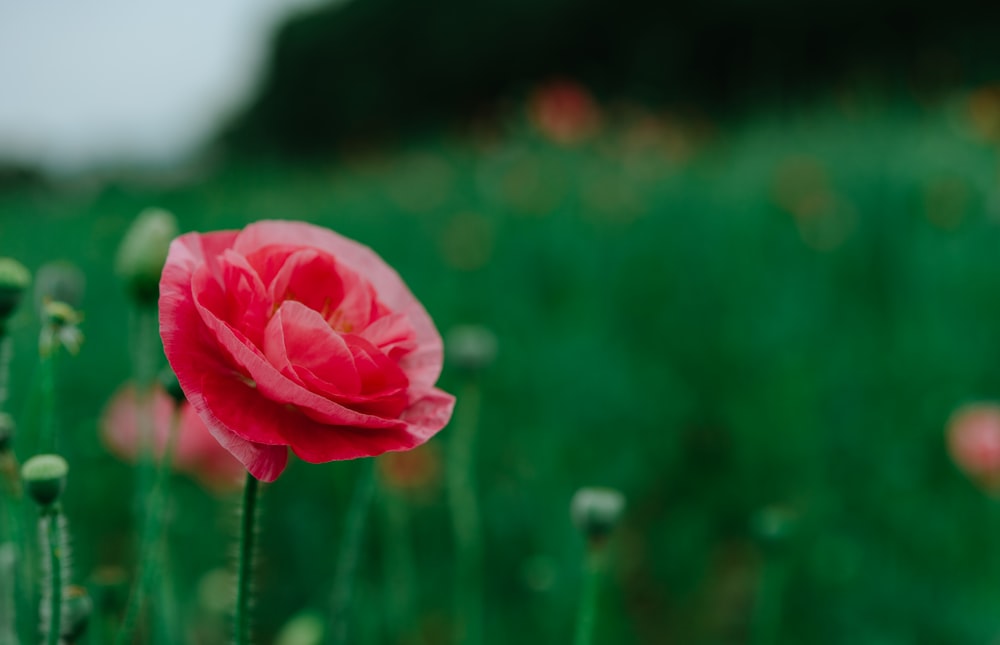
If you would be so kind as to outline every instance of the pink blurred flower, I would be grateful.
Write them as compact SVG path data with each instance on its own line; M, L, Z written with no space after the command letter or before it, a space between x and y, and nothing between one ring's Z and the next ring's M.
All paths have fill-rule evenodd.
M1000 490L1000 405L993 403L976 403L963 406L954 412L948 421L947 432L947 442L950 455L955 462L969 477L990 490Z
M288 449L309 463L358 458L414 448L428 440L450 420L455 398L434 387L443 363L442 341L430 317L392 268L370 249L326 229L300 222L262 221L238 231L184 234L172 243L160 284L160 326L165 352L189 401L217 440L259 480L274 481L286 467Z
M241 464L216 442L191 406L183 403L179 412L178 436L174 444L172 466L175 470L191 475L206 487L218 492L239 488L244 470ZM101 426L103 442L113 454L128 462L136 462L140 451L140 404L135 386L127 384L118 389L104 410ZM157 385L151 391L153 453L157 461L162 458L172 426L177 404L163 388Z
M601 117L597 104L587 89L578 83L567 80L556 80L543 85L535 90L530 98L528 108L530 121L541 133L557 143L570 144L580 141L593 133L599 125Z

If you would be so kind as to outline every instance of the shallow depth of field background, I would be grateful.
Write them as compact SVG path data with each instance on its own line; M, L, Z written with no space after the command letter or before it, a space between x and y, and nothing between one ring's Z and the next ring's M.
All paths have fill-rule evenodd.
M568 643L576 611L584 544L568 519L569 498L580 485L613 485L628 496L628 512L614 539L614 568L602 593L597 643L733 644L746 642L763 557L751 521L764 508L778 504L797 515L780 643L865 645L988 643L1000 636L1000 508L949 462L942 437L948 415L963 402L1000 397L1000 89L989 83L1000 70L997 45L979 28L991 18L943 18L915 8L872 9L846 4L799 16L782 2L671 13L643 3L487 3L480 11L452 2L413 5L393 0L358 0L300 15L267 41L267 62L255 93L204 145L179 161L98 166L54 173L13 160L0 171L0 251L35 269L51 259L75 262L87 275L83 350L60 364L58 418L71 469L66 503L80 582L104 565L133 566L132 469L106 453L97 429L103 404L128 375L126 296L113 270L113 253L132 217L150 205L173 211L185 231L234 228L265 218L301 219L324 225L371 246L398 270L444 332L461 323L483 324L499 338L498 360L484 374L476 476L484 529L487 643ZM255 622L262 643L302 610L327 611L338 544L358 465L293 463L264 494ZM451 634L453 542L442 473L447 428L426 449L431 481L419 492L395 491L409 505L409 535L388 535L384 502L373 507L355 604L357 642L388 643L385 609L393 575L384 564L390 540L410 540L416 557L420 596L404 643L447 644ZM217 498L178 476L169 531L180 611L191 625L219 621L205 573L225 566L236 531L232 498ZM37 421L36 314L26 305L16 318L11 408L28 437ZM440 385L459 394L460 376L447 366Z

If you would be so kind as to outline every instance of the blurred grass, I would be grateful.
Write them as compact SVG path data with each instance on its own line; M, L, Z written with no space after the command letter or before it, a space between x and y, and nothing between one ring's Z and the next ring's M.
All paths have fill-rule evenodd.
M174 211L186 231L231 228L264 218L301 219L323 224L371 246L399 271L443 330L461 322L487 324L500 338L499 361L485 376L477 474L485 519L488 643L566 642L572 631L583 546L568 520L568 499L579 485L611 485L630 499L611 584L603 592L597 643L745 643L760 559L750 533L751 516L767 504L785 504L800 516L781 643L984 643L1000 635L1000 510L951 467L943 450L942 427L953 407L969 399L1000 397L1000 177L995 141L969 117L962 97L937 109L857 103L722 126L640 112L612 116L595 136L575 146L557 146L515 119L465 135L443 134L393 150L363 151L328 164L235 161L177 183L77 181L0 193L0 254L15 256L34 269L50 259L70 259L87 272L83 351L60 365L61 418L72 471L67 504L81 580L100 564L129 564L131 471L104 453L95 430L103 402L128 374L125 297L111 270L114 250L132 216L151 204ZM327 611L336 549L358 464L295 464L265 494L257 614L262 643L303 607ZM235 525L230 507L180 479L171 526L177 583L194 625L197 580L209 568L222 565ZM441 487L412 503L412 536L419 572L419 625L409 642L440 643L447 640L453 546ZM30 433L33 414L37 321L26 306L17 318L12 404ZM386 593L380 540L373 538L361 567L359 633L379 634ZM442 387L457 392L458 376L446 370Z

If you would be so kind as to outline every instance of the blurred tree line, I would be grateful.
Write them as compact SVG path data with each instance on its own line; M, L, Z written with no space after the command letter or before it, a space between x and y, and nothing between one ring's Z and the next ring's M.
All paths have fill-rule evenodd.
M433 0L416 3L399 0L356 0L336 3L295 18L276 37L271 64L259 96L225 136L239 148L318 154L340 141L409 131L491 111L500 99L523 92L534 83L555 77L570 77L587 85L603 99L626 97L650 103L695 106L721 116L758 105L772 106L828 94L841 86L904 92L922 99L959 84L989 80L1000 63L1000 42L989 27L1000 15L1000 6L967 2L922 4L905 1L821 0L817 2L722 0L710 3L663 2L656 0Z

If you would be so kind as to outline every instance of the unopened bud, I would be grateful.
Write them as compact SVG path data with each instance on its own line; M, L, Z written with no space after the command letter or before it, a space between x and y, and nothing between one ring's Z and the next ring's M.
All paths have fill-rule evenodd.
M93 603L85 588L75 585L71 585L66 588L62 609L63 615L62 638L69 643L74 643L85 633L93 610Z
M625 498L619 491L609 488L582 488L574 494L571 504L571 516L578 529L590 540L598 540L607 536L614 528L620 519L625 507Z
M46 454L33 457L24 463L21 470L21 475L28 493L41 507L50 507L57 501L65 488L68 471L68 464L61 456L52 454Z
M159 209L147 209L138 215L129 228L118 249L116 264L116 271L123 279L130 294L141 304L155 304L158 297L159 280L168 254L170 243L179 233L175 217L169 212Z
M486 327L478 325L461 325L453 328L448 332L446 340L446 355L449 361L456 367L460 369L473 372L486 368L495 360L498 350L498 342L495 334Z
M72 355L77 353L83 341L83 335L77 326L83 320L82 315L64 302L56 301L49 301L44 304L42 311L44 323L40 337L40 353L46 357L60 345L64 346Z
M9 318L20 302L26 289L30 282L30 272L19 262L11 258L0 258L0 327Z

